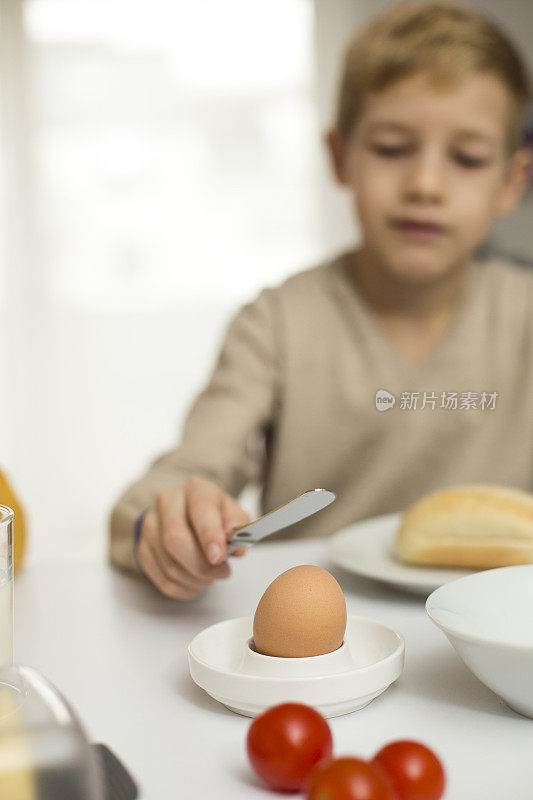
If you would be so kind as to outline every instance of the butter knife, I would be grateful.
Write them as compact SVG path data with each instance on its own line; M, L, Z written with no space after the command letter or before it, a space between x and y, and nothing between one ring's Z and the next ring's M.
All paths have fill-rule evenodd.
M270 512L247 524L233 529L227 551L230 555L239 546L249 546L254 544L273 533L283 529L315 513L333 502L336 498L335 493L324 489L319 488L307 491Z

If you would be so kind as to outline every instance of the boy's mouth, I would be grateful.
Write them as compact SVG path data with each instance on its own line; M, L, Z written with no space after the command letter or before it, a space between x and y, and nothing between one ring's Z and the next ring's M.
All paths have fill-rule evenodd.
M432 240L441 236L447 232L447 228L439 223L426 219L417 219L406 217L393 218L391 222L393 227L407 237L423 241Z

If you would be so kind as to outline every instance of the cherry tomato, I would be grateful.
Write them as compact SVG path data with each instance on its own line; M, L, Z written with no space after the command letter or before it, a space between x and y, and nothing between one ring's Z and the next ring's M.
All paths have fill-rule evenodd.
M374 757L373 762L378 764L385 770L401 800L438 800L443 796L445 785L445 772L439 759L429 748L420 743L412 741L396 741L385 746Z
M350 757L344 757L335 759L325 764L318 765L311 774L306 793L307 800L398 800L387 778L380 769L371 763L362 759Z
M250 761L256 773L273 788L286 791L300 791L314 766L323 759L330 759L333 751L333 743L331 731L327 722L319 712L307 705L296 703L284 703L270 708L254 719L249 728L247 738L247 750Z

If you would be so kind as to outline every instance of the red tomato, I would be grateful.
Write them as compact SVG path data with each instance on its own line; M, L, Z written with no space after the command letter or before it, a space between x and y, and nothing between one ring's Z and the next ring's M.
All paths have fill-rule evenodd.
M332 735L328 724L322 715L310 706L296 703L285 703L270 708L254 719L249 728L247 738L247 750L250 761L257 774L273 788L288 791L299 791L315 765L323 759L331 759L333 747Z
M335 759L328 763L316 767L311 774L306 795L307 800L397 800L385 774L370 762L357 758L345 757Z
M445 774L442 764L435 754L423 744L412 741L396 741L382 748L374 757L373 762L378 764L387 772L393 785L401 800L438 800L443 796L445 785Z

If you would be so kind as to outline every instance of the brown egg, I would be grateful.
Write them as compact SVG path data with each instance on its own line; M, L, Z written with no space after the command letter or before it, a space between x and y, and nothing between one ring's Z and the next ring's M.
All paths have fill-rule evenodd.
M255 613L253 627L253 637L255 649L265 655L281 657L309 657L331 652L339 648L343 642L346 625L346 605L342 590L335 578L327 571L317 566L303 565L291 568L279 575L267 588L260 600Z

